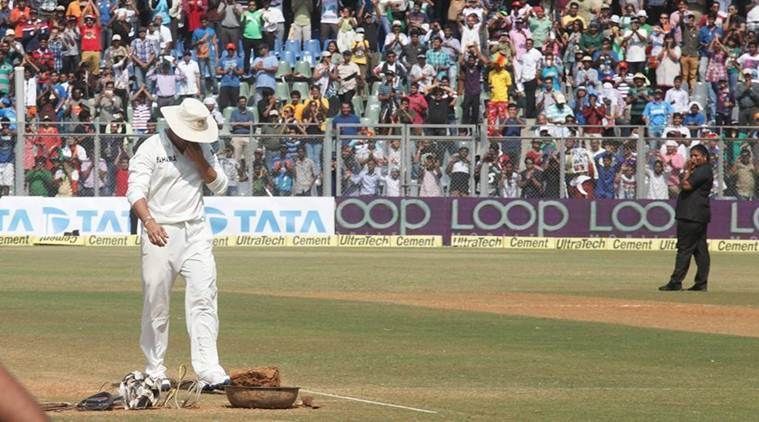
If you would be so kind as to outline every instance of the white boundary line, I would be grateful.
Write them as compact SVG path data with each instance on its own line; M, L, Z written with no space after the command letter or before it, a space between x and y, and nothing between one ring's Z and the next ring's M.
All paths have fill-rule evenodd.
M377 405L396 408L431 414L436 414L439 413L435 411L417 408L400 405L369 400L351 397L319 392L311 390L305 389L301 389L301 391L306 392L313 394L335 398Z

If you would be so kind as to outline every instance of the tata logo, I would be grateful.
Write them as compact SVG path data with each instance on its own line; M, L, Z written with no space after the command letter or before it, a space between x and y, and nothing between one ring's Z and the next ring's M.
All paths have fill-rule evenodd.
M213 234L217 234L222 232L226 229L227 225L227 219L222 211L216 208L210 207L205 207L205 212L207 217Z
M33 232L33 227L27 211L22 209L0 209L0 232Z
M53 207L43 207L42 210L46 233L59 233L70 230L79 230L85 233L129 233L129 211L124 211L106 210L84 209L76 210L72 215L61 209Z
M282 234L326 234L326 228L321 216L317 210L234 210L232 216L228 216L218 208L205 207L206 215L213 234L219 234L231 227L230 232L245 234L261 234L265 233ZM234 230L235 226L239 227L238 231Z

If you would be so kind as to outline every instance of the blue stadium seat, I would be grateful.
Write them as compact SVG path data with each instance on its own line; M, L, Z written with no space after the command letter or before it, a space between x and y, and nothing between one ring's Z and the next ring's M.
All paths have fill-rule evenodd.
M314 56L310 51L303 51L301 56L301 60L299 61L303 62L308 63L309 67L311 68L315 67L317 59L318 56Z
M305 45L303 49L304 52L310 52L313 57L316 58L320 57L322 50L320 43L318 39L313 39L306 41Z
M282 60L288 63L291 69L294 67L297 61L297 55L293 52L289 50L285 50L282 56Z
M300 40L287 40L285 43L284 47L284 51L287 52L291 52L293 53L295 57L300 57L301 53L301 44Z

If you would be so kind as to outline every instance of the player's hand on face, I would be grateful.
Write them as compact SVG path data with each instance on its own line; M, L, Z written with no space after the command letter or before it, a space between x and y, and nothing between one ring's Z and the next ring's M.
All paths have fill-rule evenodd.
M148 235L150 242L155 245L161 247L165 246L168 242L169 237L165 229L153 220L152 220L145 224L145 229Z
M200 165L207 164L201 148L200 144L192 142L187 142L186 147L184 153L187 157L187 158L196 163Z

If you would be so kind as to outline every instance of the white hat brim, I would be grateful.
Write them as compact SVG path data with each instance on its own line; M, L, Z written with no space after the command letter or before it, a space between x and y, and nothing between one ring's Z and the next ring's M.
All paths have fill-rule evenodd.
M174 106L163 106L160 110L164 117L169 128L178 136L184 140L189 142L209 144L215 142L218 138L219 132L217 124L212 115L207 116L207 129L199 131L192 128L185 124L179 116L180 105Z

